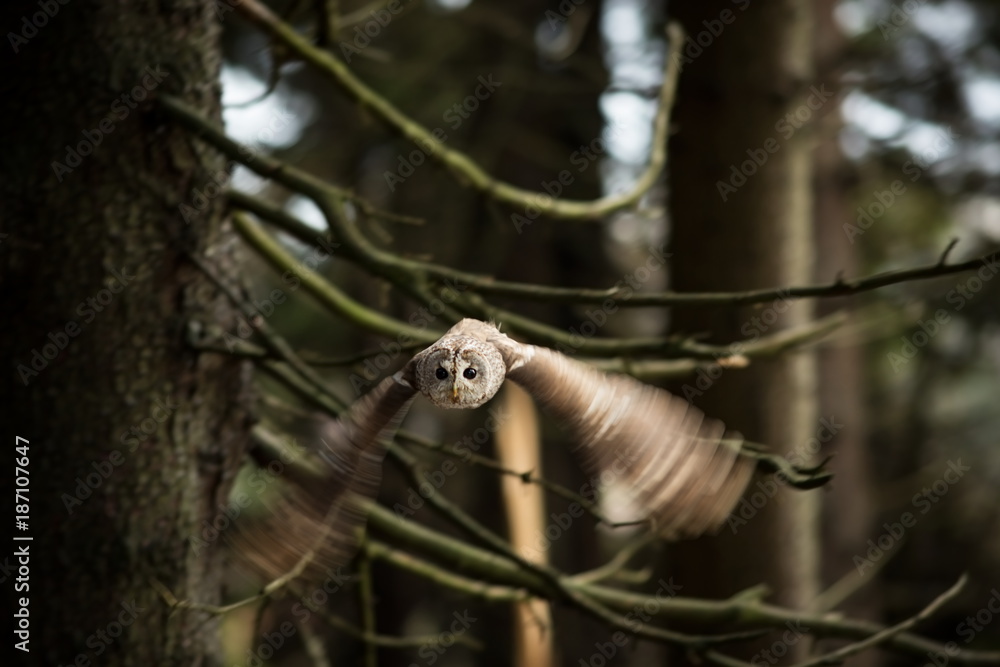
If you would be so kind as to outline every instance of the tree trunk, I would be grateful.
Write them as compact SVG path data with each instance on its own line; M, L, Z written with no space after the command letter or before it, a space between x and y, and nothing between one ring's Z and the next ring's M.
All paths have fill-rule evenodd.
M723 2L677 4L676 15L689 35L674 121L677 130L669 150L674 262L673 287L680 291L731 291L808 283L812 275L811 124L833 105L810 88L812 74L811 3L798 0L759 4ZM774 602L804 609L818 592L818 496L783 489L770 477L752 483L743 505L719 537L677 546L674 573L688 595L728 596L747 586L765 581L775 592ZM801 452L819 428L814 354L799 351L773 360L756 361L746 370L725 370L713 380L691 381L676 390L753 441L763 442L783 453ZM691 334L708 332L709 339L724 342L771 334L811 319L809 303L778 301L758 307L677 310L673 329ZM791 654L802 650L802 642L784 649Z
M244 407L245 375L241 364L221 355L199 353L186 343L190 326L236 327L231 307L188 257L195 254L230 281L236 259L219 198L202 201L194 196L225 169L225 162L157 114L155 99L164 93L177 95L219 120L219 26L213 3L198 1L114 3L82 0L66 3L53 1L8 3L1 11L16 62L3 76L3 98L7 100L0 207L3 211L0 280L4 287L6 330L0 346L9 363L3 386L10 455L17 435L28 442L29 508L14 549L28 549L29 587L11 594L29 609L28 665L210 665L220 663L217 624L200 613L171 613L157 590L161 586L180 598L215 603L220 595L220 544L194 549L191 540L221 512L244 450L248 420ZM187 225L178 209L183 203L201 210Z
M878 621L881 614L880 583L868 577L853 578L857 572L853 557L867 548L866 541L872 534L873 510L872 464L867 442L869 402L865 380L864 350L859 342L848 341L822 349L818 355L821 414L843 425L834 443L825 444L819 456L836 455L829 465L838 480L823 494L822 541L824 546L822 559L824 583L828 588L848 577L850 596L835 608L850 616ZM824 249L816 255L816 282L830 281L840 273L849 276L860 274L859 248L844 232L843 223L851 219L850 192L856 175L839 148L839 131L843 123L838 111L833 111L822 119L815 155L814 176L814 210L817 247ZM820 81L829 82L831 90L840 79L847 44L833 17L836 0L825 0L817 5L817 23L815 49ZM852 658L852 663L860 667L872 667L881 663L880 652L868 651ZM817 304L817 314L821 316L844 308L848 300L826 299Z

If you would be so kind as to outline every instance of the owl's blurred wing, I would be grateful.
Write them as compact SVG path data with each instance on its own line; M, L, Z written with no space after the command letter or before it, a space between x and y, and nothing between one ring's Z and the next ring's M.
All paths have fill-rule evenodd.
M626 376L607 374L552 350L518 343L499 333L491 339L501 351L508 368L507 377L526 389L546 410L570 429L587 470L607 483L617 482L655 523L656 531L668 537L693 537L719 528L740 498L755 469L755 461L740 454L741 437L737 434L726 435L722 422L708 418L684 399Z
M388 439L402 420L406 408L416 393L412 360L402 371L383 380L371 391L359 400L339 420L324 419L318 434L322 444L317 452L320 462L313 470L304 471L285 466L287 473L282 475L282 493L265 525L244 531L238 537L238 550L254 570L270 580L289 572L301 563L304 567L303 576L311 580L326 575L330 569L347 563L357 550L357 529L365 523L366 516L358 500L375 499L380 489L382 463L386 452Z

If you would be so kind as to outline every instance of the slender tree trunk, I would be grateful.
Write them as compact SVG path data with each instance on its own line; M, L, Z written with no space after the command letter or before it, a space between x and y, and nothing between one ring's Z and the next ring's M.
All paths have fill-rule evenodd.
M541 434L537 410L530 395L523 389L512 383L505 386L502 399L510 417L498 428L495 438L497 458L506 468L513 470L532 470L543 475ZM537 485L527 485L515 477L505 476L501 481L510 544L515 551L529 561L549 566L548 552L537 550L537 536L546 529L545 494ZM513 610L514 620L512 627L514 654L512 664L516 667L550 667L557 663L553 641L552 610L548 600L532 599L515 605Z
M121 3L75 0L68 2L17 2L0 8L15 62L3 75L2 96L7 101L2 143L0 279L6 324L0 347L8 362L3 384L8 466L13 466L14 435L28 440L29 501L27 527L17 533L32 540L13 543L29 550L30 587L13 595L26 598L30 615L27 664L218 665L217 625L202 614L170 612L158 592L159 585L179 598L214 603L220 594L219 544L196 550L190 540L220 512L243 453L248 420L243 405L245 379L241 365L222 355L198 353L186 341L195 326L235 328L231 308L188 256L198 255L224 277L233 274L233 249L218 198L202 203L199 216L187 225L178 210L226 167L223 161L156 113L155 98L164 93L179 95L219 119L219 26L212 3L199 0Z
M833 591L851 591L845 603L834 606L853 617L879 620L881 608L877 582L858 575L853 558L867 547L866 542L873 532L872 465L867 445L868 421L864 366L864 350L858 342L849 340L822 350L818 354L821 414L841 425L833 442L824 444L820 456L836 455L830 465L838 480L824 495L823 530L823 579L827 587L842 582ZM832 280L838 273L859 275L859 247L844 232L843 224L851 219L850 193L854 176L840 149L838 139L843 120L837 111L822 118L815 155L814 186L814 209L817 246L823 250L817 257L815 278L820 282ZM838 86L846 45L845 38L836 25L833 15L835 0L825 0L818 4L815 49L820 81L829 82L830 90ZM871 651L852 658L852 663L865 667L881 664L880 653ZM821 301L817 307L818 314L823 315L845 307L840 299Z
M690 60L682 71L670 160L675 288L681 291L734 290L808 283L812 275L811 127L831 102L810 89L812 70L812 4L801 0L741 5L730 2L678 3L675 13L692 39L684 53ZM775 602L802 609L814 599L818 585L818 496L780 489L771 478L761 478L749 488L744 505L719 537L677 547L674 572L685 594L730 595L744 587L765 581L775 592ZM815 355L799 351L773 360L755 362L748 370L722 372L720 377L675 387L707 411L754 441L764 442L783 453L801 452L818 430ZM809 304L779 301L759 307L682 310L675 313L675 330L694 334L707 332L711 340L728 341L768 334L804 323L812 318ZM801 642L784 648L792 654L803 649Z

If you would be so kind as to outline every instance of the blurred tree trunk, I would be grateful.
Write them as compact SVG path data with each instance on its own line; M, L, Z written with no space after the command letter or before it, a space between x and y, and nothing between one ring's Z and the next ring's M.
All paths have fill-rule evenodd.
M676 133L670 145L670 181L674 261L673 287L680 291L731 291L808 283L812 280L813 255L811 135L818 118L832 107L831 99L812 86L812 3L799 0L740 6L731 2L678 3L675 14L690 35L674 119ZM743 504L719 537L677 546L673 571L685 594L724 597L762 581L773 589L776 603L805 609L817 594L819 558L818 496L782 489L769 476L751 484ZM715 379L689 380L685 386L674 388L751 440L765 443L785 454L801 452L822 425L818 422L815 356L810 352L796 352L771 360L754 362L749 369L724 371ZM677 310L673 321L676 332L706 333L711 341L729 341L765 335L811 320L809 303L780 301L755 307ZM803 651L803 641L783 648L790 654Z
M880 620L881 606L876 584L858 577L853 557L867 548L866 541L872 534L873 503L872 496L872 465L867 446L868 425L863 347L855 339L822 348L818 353L820 414L843 424L833 443L824 443L819 456L836 455L830 465L838 480L824 491L822 573L825 588L843 580L847 585L838 588L851 592L844 604L834 606L852 617ZM814 213L818 252L814 278L818 281L832 281L839 273L848 276L860 274L859 252L844 232L843 225L851 216L851 192L855 175L841 152L838 139L842 121L839 111L833 110L819 123L814 169ZM819 80L833 90L838 87L847 44L833 17L836 0L825 0L817 5L815 53ZM817 303L817 315L821 316L843 308L846 300L828 299ZM865 652L851 660L861 667L880 664L879 652Z
M0 346L7 363L3 389L9 471L16 434L29 442L30 509L25 545L30 553L30 590L11 594L30 597L30 639L25 664L219 665L218 624L198 613L170 613L153 584L157 581L179 598L214 604L220 595L219 543L193 550L191 540L220 513L243 452L247 426L242 365L222 355L197 353L185 341L190 322L236 329L231 308L187 254L203 257L224 277L231 276L235 261L219 198L210 199L188 225L178 210L224 170L225 163L156 113L154 98L164 93L180 95L214 119L220 119L218 24L213 3L196 0L124 3L77 0L71 3L22 2L5 4L2 24L20 35L12 44L15 62L0 86L7 102L0 207L3 212L0 272L7 322Z

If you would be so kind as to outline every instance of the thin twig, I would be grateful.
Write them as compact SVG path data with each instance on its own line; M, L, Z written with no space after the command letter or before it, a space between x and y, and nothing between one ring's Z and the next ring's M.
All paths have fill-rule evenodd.
M487 583L479 579L464 577L444 568L378 541L369 539L366 544L370 557L386 561L399 568L409 571L437 584L456 590L470 596L493 602L515 602L524 601L533 597L523 589Z
M403 650L428 646L439 646L443 640L443 634L399 637L366 633L351 623L323 608L312 610L331 627L369 645L388 649ZM455 644L461 644L473 650L482 650L482 644L467 634L455 635L453 639Z
M389 337L403 339L407 342L420 341L429 344L438 339L443 332L414 327L370 309L353 300L337 287L314 272L304 267L296 268L298 263L278 243L247 215L238 212L233 215L234 228L259 254L280 272L294 270L304 289L332 311L364 328Z
M763 634L757 630L715 635L688 635L645 624L636 625L591 597L580 593L577 589L566 585L564 576L546 565L527 560L513 550L507 542L481 524L437 491L433 486L428 486L422 494L427 502L476 540L515 563L520 568L538 575L550 584L557 598L565 600L585 612L615 628L637 635L697 650L703 650L710 646L755 638ZM402 463L413 484L420 485L420 463L407 452L397 447L390 447L389 453Z
M634 555L639 551L659 538L654 533L648 533L637 539L633 540L627 545L616 553L614 557L604 564L594 569L571 576L569 580L576 583L596 583L618 576Z
M940 256L938 262L938 266L946 266L947 259L950 253L957 245L959 240L956 236L950 240L948 244Z
M508 468L492 458L473 453L468 450L459 451L451 447L415 436L407 432L399 432L397 439L435 452L441 455L452 457L491 470L500 474L519 478L525 483L535 484L563 499L580 504L582 508L599 522L611 528L628 527L648 523L645 521L614 522L599 511L597 504L564 486L537 475L530 471L519 471Z
M314 551L310 550L300 558L298 562L291 569L267 584L258 593L227 605L214 605L179 599L162 583L154 579L149 582L169 606L173 609L188 609L202 611L214 615L222 615L268 598L288 585L302 574L314 556Z
M735 444L742 444L741 454L757 461L758 470L764 473L773 474L780 481L800 490L808 490L817 488L824 485L832 479L833 474L824 470L830 458L828 457L815 466L809 467L803 467L792 464L782 456L766 451L761 444L740 440L742 441L731 441Z
M780 628L790 621L803 623L813 636L864 639L883 631L885 627L873 622L844 618L834 614L805 612L767 604L761 601L762 589L755 587L725 600L708 600L680 597L653 597L648 593L631 592L596 584L583 584L564 577L561 584L624 614L636 609L651 609L650 615L664 619L707 625L735 624L744 628ZM399 542L426 554L443 563L443 567L460 570L469 576L496 584L526 589L530 594L556 599L560 597L549 580L492 551L478 547L398 517L385 508L371 502L367 504L370 526ZM944 652L944 644L903 631L889 638L885 646L896 652L923 658L927 652ZM950 659L957 664L998 664L1000 651L977 651L962 649Z
M832 282L806 286L777 287L733 292L637 292L627 285L605 288L568 288L497 280L491 276L467 272L427 262L404 260L409 268L442 279L458 281L479 292L529 301L550 303L601 304L610 300L618 307L679 306L734 306L812 298L834 298L855 295L897 284L931 279L967 272L996 262L997 251L950 264L946 260L958 241L953 238L936 262L909 268L886 271L847 280L839 273ZM234 204L260 215L300 240L310 242L315 236L315 231L290 214L251 195L231 190L230 197Z
M947 251L938 262L905 269L891 270L849 280L839 277L829 283L805 286L778 287L728 292L634 292L627 286L596 289L555 287L500 281L474 274L462 274L440 271L442 275L461 280L477 290L499 296L514 297L529 301L557 303L600 304L611 299L619 307L675 306L735 306L807 298L833 298L860 294L896 284L925 280L971 271L997 260L996 251L962 261L949 264L945 262ZM954 248L952 243L946 250ZM622 298L628 292L628 298Z
M863 640L853 643L831 652L797 664L793 667L812 667L820 665L840 664L847 658L874 646L884 643L915 626L920 622L928 618L946 603L956 597L964 587L968 580L968 575L963 573L953 586L939 596L917 614L897 624L884 629Z
M859 590L865 585L875 580L879 572L901 552L905 541L905 536L894 546L900 546L884 554L883 557L873 562L867 576L861 576L854 570L849 571L816 597L809 606L810 610L817 612L828 611L834 609Z

